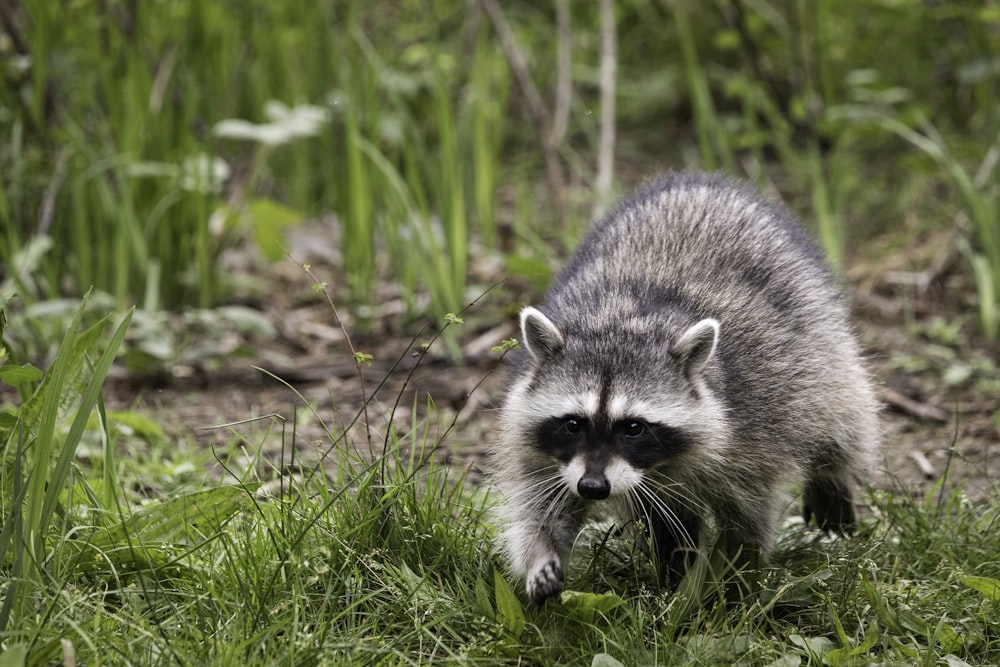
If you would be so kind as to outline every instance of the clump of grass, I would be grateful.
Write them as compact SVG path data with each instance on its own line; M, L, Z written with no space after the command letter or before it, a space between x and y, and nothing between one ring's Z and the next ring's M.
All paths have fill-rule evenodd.
M235 243L254 242L268 259L280 258L283 228L331 212L342 224L347 295L357 304L370 302L380 278L398 279L413 311L420 292L429 292L432 312L456 312L465 301L469 239L480 230L491 245L496 237L493 203L504 124L507 74L485 34L461 6L440 9L432 22L418 6L326 1L295 10L255 2L234 13L190 3L143 8L80 4L66 10L40 6L10 14L4 25L16 38L23 75L0 93L0 126L11 145L0 152L0 222L0 256L8 262L36 239L53 239L47 260L25 296L40 299L94 287L113 296L120 306L140 302L148 310L194 305L208 308L227 297L227 277L217 272L218 255ZM451 37L439 30L437 20L468 24L463 34ZM409 49L397 49L399 32L408 33ZM311 57L299 57L300 44L310 44Z
M282 227L329 210L336 215L344 231L345 282L355 303L368 303L381 273L389 267L412 307L426 290L434 313L455 312L465 300L470 241L480 238L489 252L497 243L494 196L501 182L530 183L533 175L519 168L509 179L499 165L510 136L530 146L538 137L525 140L507 127L509 75L493 35L476 5L435 6L433 16L416 4L319 2L300 12L253 2L238 13L185 4L139 12L130 7L74 6L65 18L46 8L16 14L9 26L23 55L24 77L1 91L0 128L9 129L11 150L0 152L0 214L5 223L0 255L9 260L36 239L57 239L30 296L44 298L92 285L113 295L119 304L143 300L146 310L190 304L208 306L225 297L226 281L214 271L218 255L231 243L248 236L270 257ZM302 141L283 140L270 111L279 104L325 111L324 122ZM538 215L533 193L519 217ZM532 31L532 45L547 42L545 28ZM310 43L314 57L301 58L297 45ZM560 65L560 90L569 79L569 65ZM443 31L441 25L461 26L461 30Z
M66 331L59 352L43 378L29 366L24 366L16 381L18 389L30 395L13 418L8 414L4 430L2 501L5 517L4 526L0 533L0 564L13 563L4 601L0 611L0 631L8 630L11 622L30 614L33 591L45 585L48 573L44 565L50 556L49 535L54 532L61 533L69 527L61 510L61 495L71 483L73 458L92 410L99 406L101 386L127 330L131 314L126 315L103 350L98 346L105 321L82 330L81 319L87 303L85 299ZM67 401L69 397L77 398L78 404ZM93 354L100 354L96 360L88 358ZM12 378L5 372L5 383ZM37 383L37 390L29 391Z
M970 173L951 152L943 135L925 118L921 119L919 132L894 118L874 113L873 122L906 141L934 160L952 181L959 194L962 207L971 225L973 242L966 240L961 247L969 262L978 295L980 328L988 340L995 341L1000 333L1000 188L997 184L996 168L1000 153L1000 133L984 152L982 160L975 173Z

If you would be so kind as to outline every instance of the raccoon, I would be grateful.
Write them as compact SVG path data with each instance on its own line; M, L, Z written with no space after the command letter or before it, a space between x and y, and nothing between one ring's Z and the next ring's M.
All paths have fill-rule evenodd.
M848 532L856 521L851 495L854 479L873 465L878 445L877 400L832 274L818 246L783 208L763 200L748 186L718 175L673 173L658 178L621 202L587 234L538 307L525 307L519 315L523 345L500 416L500 430L493 454L493 481L499 492L500 548L536 603L561 593L568 554L590 508L609 503L644 526L651 541L650 553L665 578L682 573L708 521L729 557L765 559L773 545L784 483L803 478L803 516L825 531Z

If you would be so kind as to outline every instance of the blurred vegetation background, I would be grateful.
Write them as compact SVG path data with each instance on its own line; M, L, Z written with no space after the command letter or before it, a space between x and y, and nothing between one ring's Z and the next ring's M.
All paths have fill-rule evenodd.
M992 488L990 449L1000 425L995 341L1000 331L1000 4L995 0L68 0L0 0L0 483L0 666L66 664L152 664L405 664L619 664L610 651L638 664L998 664L998 510L975 502L953 478L971 470ZM694 609L712 594L705 572L677 597L647 586L632 551L603 547L618 534L598 529L574 593L554 609L523 608L491 553L486 489L450 456L482 453L493 404L468 399L490 377L510 343L464 367L479 376L472 389L451 364L437 365L439 393L402 398L426 350L439 336L456 357L452 329L416 333L378 320L384 304L414 320L460 325L465 305L505 278L490 300L510 309L546 283L584 230L614 197L661 170L716 169L751 180L769 196L783 199L814 231L843 278L892 323L874 344L889 373L905 376L887 436L898 456L936 454L944 473L922 472L927 493L905 484L872 492L862 540L820 540L792 527L785 552L753 604ZM242 350L243 341L303 329L295 311L319 303L324 323L350 310L353 326L314 328L284 346L301 356L293 379L262 371L295 401L290 419L239 373L212 384L218 358L239 353L282 367L284 350ZM328 361L328 349L365 325L390 343L410 343L394 363L359 348L347 373ZM335 252L314 272L281 262L299 234ZM502 337L495 307L470 328L488 347ZM122 359L129 375L106 406L100 387ZM895 330L920 319L920 345L900 344ZM181 413L160 424L138 410ZM280 293L299 279L307 298ZM176 378L173 402L158 389Z
M146 310L223 304L232 296L232 276L219 265L228 248L252 243L270 261L283 257L282 231L308 220L327 217L338 235L343 263L338 293L354 305L372 302L379 279L395 282L411 310L442 317L470 300L469 268L485 261L502 261L502 272L540 285L600 208L617 192L665 168L719 169L751 179L810 221L838 268L875 238L896 239L876 247L898 251L914 238L946 229L977 288L981 333L996 338L1000 295L1000 210L996 164L1000 153L1000 4L991 1L871 0L627 0L580 3L479 0L318 0L310 2L154 0L0 0L0 249L6 298L16 291L26 302L80 295L91 287Z

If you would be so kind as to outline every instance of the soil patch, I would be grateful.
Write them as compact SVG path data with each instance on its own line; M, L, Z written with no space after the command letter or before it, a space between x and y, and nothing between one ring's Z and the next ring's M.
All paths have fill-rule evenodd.
M263 272L268 298L250 302L274 325L273 337L240 341L238 348L251 354L173 367L156 378L138 377L118 370L108 383L109 403L116 408L148 412L175 437L190 437L209 446L233 438L233 429L261 429L260 421L227 428L205 428L279 414L289 424L308 409L319 418L297 421L295 441L304 454L316 455L331 447L330 431L341 434L362 411L363 397L369 397L367 415L372 428L370 446L359 427L352 432L355 447L379 449L387 436L390 416L403 434L415 423L422 429L429 408L436 412L431 439L452 424L441 456L478 471L494 429L495 409L503 394L503 372L491 347L516 334L512 312L535 296L514 283L491 293L466 314L466 324L458 328L462 363L455 363L438 341L427 353L420 348L436 333L430 324L407 320L397 294L386 291L378 313L371 313L367 332L345 314L356 349L372 355L371 365L362 366L363 383L342 333L327 303L316 295L302 270L290 260ZM972 501L992 497L1000 467L1000 434L997 422L1000 411L1000 372L997 368L997 348L975 337L971 287L954 265L915 291L900 283L899 274L880 269L854 270L851 289L857 325L885 404L883 417L885 469L872 471L874 485L924 495L940 483L962 486ZM275 458L281 451L280 437L264 445ZM322 281L324 269L312 268Z
M448 431L438 457L478 473L493 434L496 409L504 390L504 375L492 346L516 335L514 320L519 306L539 296L526 284L502 275L501 262L479 262L474 280L485 286L499 284L465 313L451 351L439 340L425 351L423 345L435 339L435 324L410 318L398 290L388 283L379 286L373 306L363 310L364 323L347 307L341 312L356 349L372 356L360 373L329 304L299 265L289 260L268 266L246 251L226 258L235 277L242 280L236 307L269 325L242 331L230 324L242 316L214 317L214 311L191 317L169 315L161 321L178 347L172 359L140 374L116 364L105 390L109 410L136 410L153 418L173 438L222 448L243 433L266 457L280 463L293 432L299 461L323 457L350 426L366 411L370 432L354 425L349 446L378 452L395 435L434 439ZM928 261L929 270L910 274L890 264L856 267L848 274L855 320L884 400L884 469L871 471L874 486L925 495L944 479L947 489L959 484L973 501L994 497L1000 466L1000 378L998 346L976 337L975 293L958 262ZM337 300L338 258L325 222L301 229L291 248L299 260L312 263L314 276L327 282ZM142 332L133 322L129 342L134 349Z

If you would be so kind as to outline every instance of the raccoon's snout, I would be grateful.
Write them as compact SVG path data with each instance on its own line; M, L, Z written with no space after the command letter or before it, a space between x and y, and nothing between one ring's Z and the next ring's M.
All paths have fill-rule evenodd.
M611 490L611 486L609 481L605 475L601 473L587 473L580 478L577 484L577 492L584 498L592 500L602 500L609 497Z
M613 495L620 495L640 484L642 479L642 472L619 457L589 461L583 456L577 456L564 467L561 474L565 484L569 489L575 490L576 495L587 500L604 500Z

